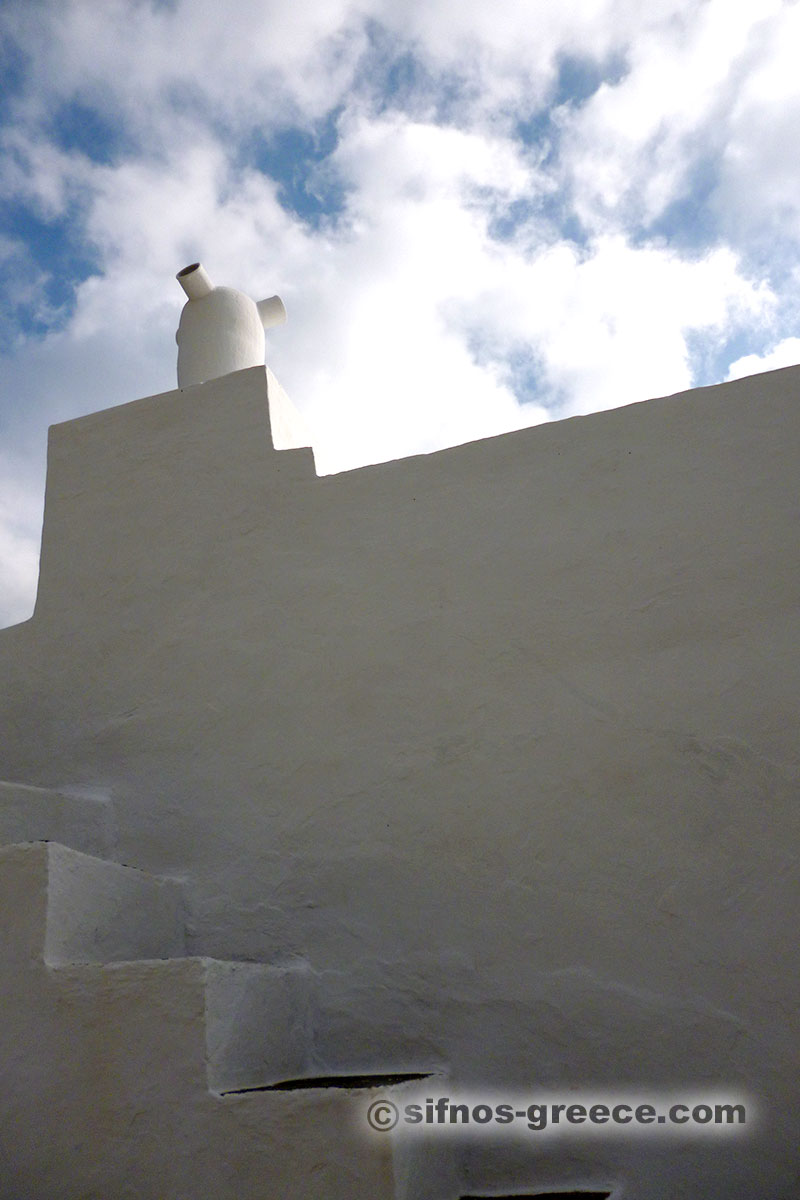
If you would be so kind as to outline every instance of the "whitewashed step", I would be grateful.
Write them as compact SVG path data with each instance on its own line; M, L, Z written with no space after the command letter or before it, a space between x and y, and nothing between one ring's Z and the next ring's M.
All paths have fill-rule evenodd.
M114 816L111 801L107 798L81 796L12 782L0 781L0 845L15 843L50 840L90 854L110 857L114 834Z
M40 957L50 966L68 963L99 963L180 956L186 952L181 883L82 853L54 842L36 842L0 847L0 934L8 956Z
M129 1195L148 1200L213 1196L215 1200L286 1200L296 1196L332 1200L395 1200L391 1141L365 1135L359 1121L362 1097L337 1089L306 1091L237 1091L233 1085L294 1073L298 1065L286 1059L268 1060L280 1048L283 1011L269 1015L267 1005L252 999L259 972L228 971L230 965L196 957L161 960L47 967L41 962L8 971L0 981L4 1019L0 1024L0 1134L2 1142L0 1197L34 1200L72 1200ZM266 1034L248 1048L234 1027L221 1031L219 1005L226 1002L243 1014L257 1036L256 1013L264 1017ZM282 989L273 977L271 994Z
M207 1075L209 1090L218 1093L265 1087L308 1073L312 1031L311 1027L314 975L306 963L299 962L283 966L204 959L205 969L205 1010Z
M108 862L49 841L0 847L0 947L5 965L38 962L57 970L59 985L66 995L74 990L107 994L119 987L128 999L141 992L140 1004L149 992L154 1006L171 1003L198 1015L198 1060L205 1065L209 1090L219 1093L266 1086L307 1073L310 1042L309 1009L314 974L303 961L281 966L256 963L226 962L204 957L186 958L181 884L130 867ZM117 963L125 969L110 970Z
M213 1196L222 1200L273 1200L298 1196L331 1200L419 1200L423 1178L431 1179L429 1163L395 1164L391 1141L364 1131L364 1092L315 1084L285 1091L273 1085L308 1077L316 976L303 961L280 966L183 956L178 885L51 843L35 843L0 847L0 1077L0 1197L71 1200L134 1193L143 1200L162 1200L166 1196ZM171 951L172 957L132 958L133 954ZM441 1194L440 1200L454 1200L456 1191Z

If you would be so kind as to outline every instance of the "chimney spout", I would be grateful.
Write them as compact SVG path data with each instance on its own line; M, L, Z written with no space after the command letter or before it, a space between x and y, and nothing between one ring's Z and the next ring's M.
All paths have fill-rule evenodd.
M214 289L205 268L198 262L189 265L181 270L176 277L190 300L202 298L207 295Z
M279 324L285 323L287 319L286 309L280 297L276 295L269 298L257 302L257 307L263 326L266 329Z

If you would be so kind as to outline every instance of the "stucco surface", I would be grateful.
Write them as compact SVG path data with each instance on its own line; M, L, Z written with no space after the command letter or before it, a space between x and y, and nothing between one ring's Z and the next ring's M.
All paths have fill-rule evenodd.
M615 1181L642 1200L755 1195L790 1200L800 1175L793 1108L798 1102L797 918L798 490L800 368L789 369L336 476L316 478L311 450L272 447L264 367L88 416L51 430L40 586L33 620L0 633L2 774L8 781L110 796L117 830L109 858L184 879L187 945L193 956L272 963L308 962L315 989L309 1068L318 1074L446 1069L466 1084L491 1086L733 1087L753 1095L763 1119L749 1139L668 1149L617 1141L549 1154L474 1146L459 1157L460 1185L441 1184L441 1195Z

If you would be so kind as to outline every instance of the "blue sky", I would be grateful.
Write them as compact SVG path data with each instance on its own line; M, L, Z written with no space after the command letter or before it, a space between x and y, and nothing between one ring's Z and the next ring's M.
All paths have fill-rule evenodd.
M174 273L200 257L215 282L285 299L290 322L268 336L268 361L311 426L319 471L341 470L800 361L800 87L796 65L800 20L798 0L518 0L487 5L481 0L242 0L234 6L201 0L7 0L1 5L0 204L0 624L29 617L35 596L48 424L175 386L175 330L183 298Z

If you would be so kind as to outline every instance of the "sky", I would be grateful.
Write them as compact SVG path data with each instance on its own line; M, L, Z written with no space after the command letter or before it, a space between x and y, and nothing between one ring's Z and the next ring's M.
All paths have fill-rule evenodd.
M257 299L279 292L290 320L267 334L267 360L311 428L318 472L340 471L800 362L800 2L794 0L343 0L0 0L0 626L29 618L36 594L48 425L176 387L175 329L185 297L173 276L185 265L201 259L214 283L240 288Z

